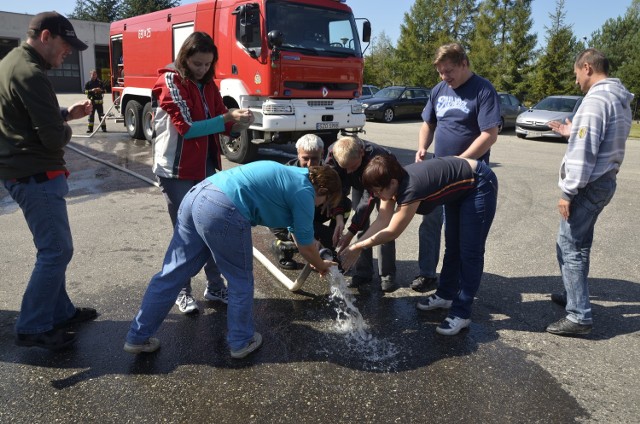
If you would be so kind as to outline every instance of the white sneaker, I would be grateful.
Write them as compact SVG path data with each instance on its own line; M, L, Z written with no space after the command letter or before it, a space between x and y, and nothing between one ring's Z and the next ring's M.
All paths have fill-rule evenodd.
M471 319L464 319L457 317L448 317L436 328L436 332L442 335L455 335L459 333L462 329L468 327L471 323Z
M429 296L422 302L418 302L416 305L417 309L425 311L437 309L449 309L452 304L452 300L446 300L441 298L435 294Z
M223 303L226 304L228 303L228 292L227 288L223 288L219 290L214 290L210 291L208 287L205 289L204 296L205 298L212 301L218 301Z
M240 349L236 350L230 350L230 354L232 358L236 359L240 359L245 357L256 350L261 346L262 342L262 338L261 333L255 332L252 340L244 347Z
M199 310L198 306L194 298L189 294L181 293L176 300L176 304L181 312L185 314L196 312Z

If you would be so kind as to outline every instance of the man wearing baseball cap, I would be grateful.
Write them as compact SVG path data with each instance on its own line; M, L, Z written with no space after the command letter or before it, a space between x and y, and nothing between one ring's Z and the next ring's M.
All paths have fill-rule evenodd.
M66 290L66 269L73 253L72 238L64 196L68 193L67 175L64 158L64 147L70 140L72 131L66 121L85 117L91 110L90 100L76 103L68 108L60 108L52 85L45 70L60 67L72 49L85 50L88 46L78 39L72 24L63 16L55 12L45 12L37 15L30 22L26 41L6 55L0 63L0 181L22 210L37 250L36 262L24 294L20 312L16 322L16 344L22 346L35 346L50 349L62 349L75 341L75 335L68 329L81 322L95 319L98 313L92 308L77 308L68 297Z

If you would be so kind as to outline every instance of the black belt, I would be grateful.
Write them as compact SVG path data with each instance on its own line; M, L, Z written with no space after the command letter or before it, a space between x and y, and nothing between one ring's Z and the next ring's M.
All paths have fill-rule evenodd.
M12 181L23 183L29 183L31 178L33 178L36 183L40 183L45 182L50 180L50 179L46 172L41 172L43 173L32 174L34 175L18 178L12 179Z

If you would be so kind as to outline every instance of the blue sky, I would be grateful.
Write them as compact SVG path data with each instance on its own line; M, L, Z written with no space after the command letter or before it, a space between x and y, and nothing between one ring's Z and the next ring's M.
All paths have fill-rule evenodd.
M576 38L588 37L608 19L624 15L632 0L565 0L566 14L566 24L572 25ZM347 0L347 4L353 9L355 17L366 17L371 21L374 36L378 34L383 30L395 45L400 33L400 26L404 20L404 13L409 11L414 2L413 0ZM549 26L550 22L548 13L554 11L556 2L552 0L534 0L532 6L532 16L534 20L533 31L538 34L539 43L544 43L545 26ZM32 14L51 9L53 4L51 0L0 0L0 11ZM65 15L73 11L77 0L56 0L54 9ZM183 4L195 2L199 0L182 0Z

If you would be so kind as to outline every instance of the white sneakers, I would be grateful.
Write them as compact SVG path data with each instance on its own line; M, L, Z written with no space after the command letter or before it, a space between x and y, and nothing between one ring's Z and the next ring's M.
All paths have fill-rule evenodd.
M230 350L230 354L232 358L237 359L241 359L247 356L256 350L261 346L262 342L262 338L261 333L255 332L252 340L244 347L240 349L236 350Z
M457 317L448 317L436 328L436 332L442 335L455 335L459 333L462 329L468 327L471 323L471 319L465 319Z
M188 314L196 312L199 310L197 303L193 297L189 294L181 293L177 298L175 303L178 307L180 311L185 314Z
M471 324L471 320L453 316L449 316L436 328L436 332L442 335L457 335L462 329L467 327ZM422 302L418 302L416 305L417 309L427 311L438 309L447 309L451 308L452 302L451 300L446 300L434 294L428 297Z
M218 301L223 303L226 304L228 303L228 289L225 287L219 290L216 290L210 291L208 287L205 289L204 296L205 298L212 301Z
M441 298L435 294L429 296L422 302L418 302L416 305L417 309L425 311L433 310L438 309L449 309L452 304L452 300L446 300Z

